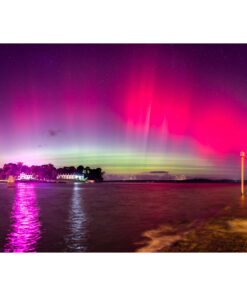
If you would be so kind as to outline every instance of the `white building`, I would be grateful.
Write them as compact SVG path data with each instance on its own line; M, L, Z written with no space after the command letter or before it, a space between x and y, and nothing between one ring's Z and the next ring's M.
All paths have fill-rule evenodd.
M85 181L85 177L84 174L78 174L72 173L74 174L61 174L57 175L57 179L60 180L72 180Z
M22 172L17 178L17 180L34 180L35 179L32 174L26 174Z

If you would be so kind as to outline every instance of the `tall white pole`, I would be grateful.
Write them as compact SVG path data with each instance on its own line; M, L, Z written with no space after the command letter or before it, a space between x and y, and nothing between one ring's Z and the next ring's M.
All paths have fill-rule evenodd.
M245 154L243 151L240 153L241 159L241 195L244 195L244 160Z

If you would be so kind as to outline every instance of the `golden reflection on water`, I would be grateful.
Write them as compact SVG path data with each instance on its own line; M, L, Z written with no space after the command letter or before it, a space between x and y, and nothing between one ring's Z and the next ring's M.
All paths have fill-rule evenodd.
M247 208L246 206L246 202L245 197L246 196L242 195L240 197L240 208L242 209Z
M143 237L147 238L142 242L146 244L145 245L138 249L137 252L157 252L164 248L169 246L173 244L175 242L179 240L183 237L179 234L174 233L174 229L170 226L168 225L164 225L160 227L160 228L152 230L147 231L143 233Z

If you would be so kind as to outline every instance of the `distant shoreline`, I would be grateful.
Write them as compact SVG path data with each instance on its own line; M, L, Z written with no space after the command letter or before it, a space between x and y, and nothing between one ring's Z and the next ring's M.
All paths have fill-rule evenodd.
M123 183L240 183L240 180L233 180L223 179L219 180L203 179L190 179L186 180L105 180L102 182L107 183L105 182L112 183L120 182ZM247 183L247 180L244 181Z
M99 182L95 182L92 184L101 183L239 183L242 181L238 180L233 180L223 179L219 180L201 179L189 179L187 180L106 180ZM89 182L84 182L68 180L59 181L55 180L45 181L34 180L32 181L17 181L17 183L51 183L62 184L66 184L79 183L86 184ZM0 180L0 183L7 183L7 180ZM243 181L247 184L247 180Z

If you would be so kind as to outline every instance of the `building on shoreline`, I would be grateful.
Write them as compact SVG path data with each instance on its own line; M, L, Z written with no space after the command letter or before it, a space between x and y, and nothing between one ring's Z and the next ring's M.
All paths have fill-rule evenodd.
M22 172L23 173L21 173L17 176L17 180L21 180L19 181L24 180L35 180L35 178L33 174L26 174Z
M58 180L64 180L79 181L86 181L87 179L84 174L72 173L69 173L65 174L58 174L56 178Z

